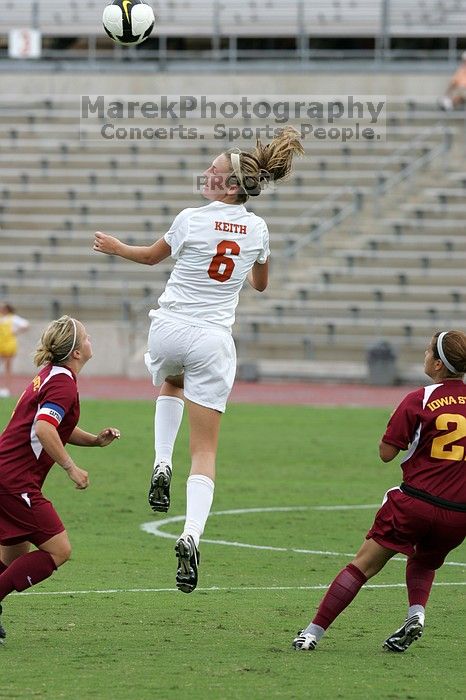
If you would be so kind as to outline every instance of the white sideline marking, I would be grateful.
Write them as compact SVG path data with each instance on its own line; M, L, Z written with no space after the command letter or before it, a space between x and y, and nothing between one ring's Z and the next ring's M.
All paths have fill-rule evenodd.
M307 506L273 507L238 509L211 512L210 517L215 516L270 512L289 512L314 510L321 511L355 510L379 508L381 504L366 504L362 505ZM337 552L331 551L280 547L265 545L258 545L234 541L216 540L202 538L201 543L218 544L224 546L231 546L243 548L281 552L291 552L301 554L309 554L329 556L354 557L354 553ZM166 525L184 521L186 516L180 515L144 523L140 526L143 531L161 538L176 539L179 535L164 532L159 529ZM466 562L444 562L444 566L455 566L466 567ZM393 557L390 561L406 562L405 557Z
M378 507L378 503L365 505L308 506L284 507L271 507L214 511L209 515L238 515L251 513L305 511L310 510L327 511L369 509ZM129 589L82 590L66 591L37 591L33 590L20 593L12 593L19 596L32 595L76 595L138 593L166 593L178 592L178 588L133 588ZM271 591L300 590L304 591L319 590L326 590L329 584L319 584L306 586L249 586L196 588L200 592L216 592ZM211 540L202 538L201 542L262 550L311 554L351 557L355 554L327 551L277 547L218 540ZM168 524L184 521L186 516L182 515L142 524L141 530L162 538L176 539L177 535L163 532L159 529ZM405 588L405 583L398 583L394 584L365 584L362 590L371 589ZM466 582L434 582L433 586L465 586ZM446 562L445 565L466 567L466 563L454 562ZM392 561L407 561L401 557L394 557Z
M132 589L81 590L59 591L29 591L18 593L12 593L11 597L28 596L51 596L74 595L107 594L150 593L179 592L177 588L130 588ZM329 584L317 584L319 585L301 586L258 586L218 587L214 586L206 588L199 587L195 590L199 592L232 592L255 591L282 591L301 590L305 591L316 590L324 590L328 588ZM405 588L405 583L397 583L393 584L365 584L361 590L370 589ZM434 582L433 586L465 586L466 582Z
M147 593L178 593L178 588L129 588L127 589L107 589L59 591L42 591L30 590L19 593L14 592L11 596L50 596L106 594ZM309 510L326 511L369 509L378 508L380 504L369 504L365 505L307 506L285 507L271 507L217 511L212 512L210 516L219 515L238 515L251 513L305 511ZM206 588L198 587L197 592L228 592L263 591L299 591L326 590L330 584L319 584L304 586L250 586L220 587L214 586ZM202 542L207 543L263 550L334 556L354 557L354 553L349 553L293 548L286 548L218 540L211 540L202 538ZM186 516L182 515L142 524L141 530L162 538L176 539L177 535L163 532L159 529L168 524L184 521ZM365 584L361 590L368 589L378 589L405 588L405 582L390 584ZM454 586L465 586L466 582L434 582L433 586L441 587ZM466 567L466 563L456 562L445 562L445 566L459 566ZM405 558L395 557L390 561L397 561L406 562Z

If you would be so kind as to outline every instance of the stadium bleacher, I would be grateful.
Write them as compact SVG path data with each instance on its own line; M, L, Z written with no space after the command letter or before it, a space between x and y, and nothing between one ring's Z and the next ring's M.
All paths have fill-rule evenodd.
M370 339L385 338L393 344L406 368L415 359L427 329L434 330L438 322L459 322L465 303L461 278L466 253L461 234L465 215L464 112L440 113L434 98L407 93L391 98L387 115L387 140L353 144L313 140L310 159L297 162L292 179L248 204L254 211L267 217L274 248L272 284L258 303L246 289L236 328L240 361L263 364L269 374L282 374L281 359L300 361L300 372L320 372L323 362L362 363ZM141 313L162 290L171 264L136 271L124 261L89 255L92 231L101 227L138 244L152 241L166 230L181 207L201 204L194 182L217 152L232 145L226 140L171 139L148 144L135 141L108 142L86 131L97 125L77 124L78 98L46 92L37 96L25 93L4 97L0 106L0 295L11 296L32 321L55 315L59 307L92 318L134 324L139 334ZM156 31L142 49L154 61L149 68L158 72L180 56L201 58L218 71L226 60L244 68L244 59L260 58L271 73L283 54L275 38L289 38L288 55L303 61L299 70L305 71L311 58L328 58L326 39L338 58L351 58L351 40L361 55L371 45L372 60L389 62L405 52L424 58L423 42L432 39L431 54L447 58L441 70L452 69L464 43L461 32L466 23L466 0L312 0L249 0L159 0L152 3L157 17ZM12 27L38 27L44 36L44 62L84 57L83 65L99 67L100 56L111 57L111 71L125 59L129 72L134 71L140 50L122 51L108 40L101 28L102 1L8 0L0 19L0 61L6 58L7 33ZM214 121L193 114L198 129L210 130ZM365 82L372 94L377 81ZM322 365L313 370L312 359ZM133 127L145 125L133 119Z
M220 34L242 36L296 36L303 32L310 35L359 36L374 36L380 33L385 11L389 33L394 36L455 35L460 25L466 22L466 0L412 0L409 4L402 0L389 0L388 4L380 0L315 0L308 2L301 0L267 0L263 2L208 0L158 0L150 3L156 13L159 33L169 36ZM0 20L0 33L10 28L21 26L31 26L31 21L36 22L46 36L80 36L100 34L100 22L103 3L99 0L88 0L84 3L74 0L64 3L60 0L41 0L40 4L33 0L7 0L6 11Z
M309 611L335 566L353 559L335 581L366 580L378 568L357 554L358 530L367 533L367 512L393 483L395 464L377 469L377 446L390 410L408 394L410 410L399 412L393 433L411 456L420 435L419 419L409 435L411 417L433 413L421 446L439 465L430 483L424 467L418 485L439 497L463 500L445 465L464 465L464 407L458 380L441 388L446 367L461 369L460 340L444 341L444 367L437 360L431 334L466 326L466 106L443 97L466 44L466 0L149 0L156 12L156 28L141 46L122 47L105 35L100 17L107 0L4 0L0 18L0 303L25 319L11 378L0 356L0 411L5 426L13 411L24 428L25 404L14 397L27 386L56 421L65 416L59 434L70 443L71 461L52 450L53 424L39 433L36 413L24 443L58 458L49 489L62 504L82 568L59 569L50 582L43 580L52 558L45 551L22 555L26 543L2 548L0 594L42 581L40 587L1 601L0 654L7 653L0 699L45 697L87 700L210 698L299 698L309 693L328 698L459 698L464 574L466 547L451 554L434 593L437 610L411 661L389 660L386 635L402 617L406 596L399 589L405 577L411 602L425 603L432 578L407 567L405 555L392 557L381 583L363 585L359 604L309 661L290 647L298 611ZM270 232L269 282L260 294L244 278L244 251L257 249L251 227L231 225L230 207L214 207L216 237L196 275L185 254L193 236L183 242L178 277L194 324L210 289L222 314L229 280L244 279L232 332L236 344L237 378L215 468L218 416L214 415L235 360L232 344L221 337L228 356L217 363L210 325L169 336L148 319L176 264L171 256L152 267L93 251L96 228L114 234L130 244L150 245L166 232L181 209L205 205L199 177L220 153L232 147L253 150L258 135L268 143L281 125L304 131L304 155L294 158L291 177L248 199L246 208L264 217ZM192 95L208 100L221 119L193 111L186 117L159 113L110 116L110 110L84 115L83 102L158 105ZM149 344L152 357L165 344L174 375L195 356L204 360L183 403L169 381L159 395L143 362ZM73 382L62 374L46 387L33 364L45 345L55 363L71 367L82 397L81 431L66 432L79 406L69 407ZM286 114L224 116L221 107L244 101L281 104ZM154 518L149 508L168 488L159 477L174 453L171 511ZM7 487L18 472L17 507L31 506L21 468L15 469L8 450ZM65 313L85 324L86 343L76 322L45 338L44 328ZM65 532L45 546L59 565L70 555ZM91 490L74 497L61 463L74 481L90 472ZM0 535L18 527L8 522L8 493L0 495ZM177 540L171 573L165 570L166 548L153 536ZM105 450L79 450L79 443L101 445L112 430L122 439ZM1 335L3 357L13 354L10 315ZM203 556L200 586L188 602L178 595L197 587L198 535ZM399 461L398 449L381 440L380 458ZM220 478L208 527L202 533L217 470ZM219 121L225 121L237 135L213 137ZM267 276L254 268L253 283L262 290ZM343 107L342 116L317 112L319 107ZM176 290L171 310L184 307ZM290 105L308 105L298 118ZM157 466L147 491L154 454ZM174 530L186 519L181 539ZM382 557L371 544L368 557Z
M392 36L446 36L454 34L458 23L465 23L466 3L462 0L450 0L442 3L437 0L420 0L408 3L404 0L390 0L389 7L389 31Z
M453 168L438 186L445 158L438 156L417 175L418 182L397 198L389 192L381 192L377 183L390 181L441 147L447 130L458 144L461 140L461 114L441 119L430 103L399 100L389 105L389 137L386 142L349 145L329 141L312 145L313 169L304 161L297 160L294 177L278 189L248 203L257 213L266 215L272 236L274 254L272 284L259 302L246 289L236 329L240 360L246 363L261 362L269 374L284 372L280 362L294 360L361 362L370 340L380 336L392 342L404 363L410 363L440 318L453 324L461 319L465 302L461 291L466 250L460 231L465 210L462 199L466 176ZM170 261L155 269L134 267L120 260L90 253L92 231L101 227L136 243L150 242L167 230L182 201L184 206L201 204L200 196L193 191L193 178L206 167L220 146L214 140L158 142L156 155L134 143L123 142L110 149L105 141L79 139L73 98L37 98L5 101L0 107L0 220L2 247L0 270L2 296L11 296L30 319L47 317L60 308L89 319L135 321L162 290L170 270ZM351 203L357 192L365 205L320 241L312 237L320 227ZM379 213L374 231L374 201ZM299 249L299 266L292 261Z

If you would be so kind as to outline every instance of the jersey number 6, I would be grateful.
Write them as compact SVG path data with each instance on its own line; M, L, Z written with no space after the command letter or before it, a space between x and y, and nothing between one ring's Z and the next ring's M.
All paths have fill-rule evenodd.
M217 251L212 260L208 269L208 274L211 279L221 282L225 282L231 278L235 265L234 261L229 257L227 255L227 251L230 256L238 256L240 253L240 247L235 241L222 240L217 247Z

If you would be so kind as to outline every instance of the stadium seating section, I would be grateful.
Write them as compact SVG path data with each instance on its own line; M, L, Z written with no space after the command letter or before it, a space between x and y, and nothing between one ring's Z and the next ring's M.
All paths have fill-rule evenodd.
M158 0L152 3L157 16L158 33L167 36L197 36L218 34L225 36L297 36L304 34L315 36L375 36L381 33L382 23L391 36L449 36L458 34L458 28L466 25L466 0L412 0L408 3L404 0L390 0L385 16L383 0L314 0L310 3L303 0L252 0L248 2L240 0ZM5 0L0 21L0 34L13 27L30 26L34 6L39 5L37 20L44 35L69 37L100 35L100 22L103 4L101 0L67 0L40 0L39 4L31 0Z
M463 324L466 307L464 284L466 245L464 234L466 175L464 168L464 116L439 113L431 103L397 100L390 104L387 141L345 145L332 141L307 143L309 158L298 160L293 178L249 203L251 208L267 218L272 237L272 285L262 296L245 289L235 330L241 362L261 360L264 372L279 373L279 363L294 360L296 372L308 359L361 362L369 344L379 337L391 341L405 366L416 360L428 334L439 328ZM194 179L227 144L211 140L168 140L155 143L79 139L77 99L24 97L3 101L0 107L0 297L11 298L27 318L45 319L67 310L86 320L140 323L145 332L145 312L154 304L172 268L169 261L155 269L92 253L92 233L99 228L139 244L150 243L165 232L179 209L202 202L193 187ZM341 223L323 234L325 225L341 215ZM444 153L446 129L453 140L453 148ZM392 177L399 185L383 188Z

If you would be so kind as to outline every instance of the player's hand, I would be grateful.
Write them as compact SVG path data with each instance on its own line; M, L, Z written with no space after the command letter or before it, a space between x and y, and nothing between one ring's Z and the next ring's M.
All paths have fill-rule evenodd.
M112 443L116 439L120 439L120 431L115 428L106 428L98 433L96 440L96 446L104 447Z
M89 485L89 481L88 472L76 466L71 466L67 471L67 473L70 478L75 484L77 489L82 490L86 489Z
M121 242L117 238L99 231L95 232L95 238L93 248L93 250L99 252L107 254L113 254L117 255L119 247Z

